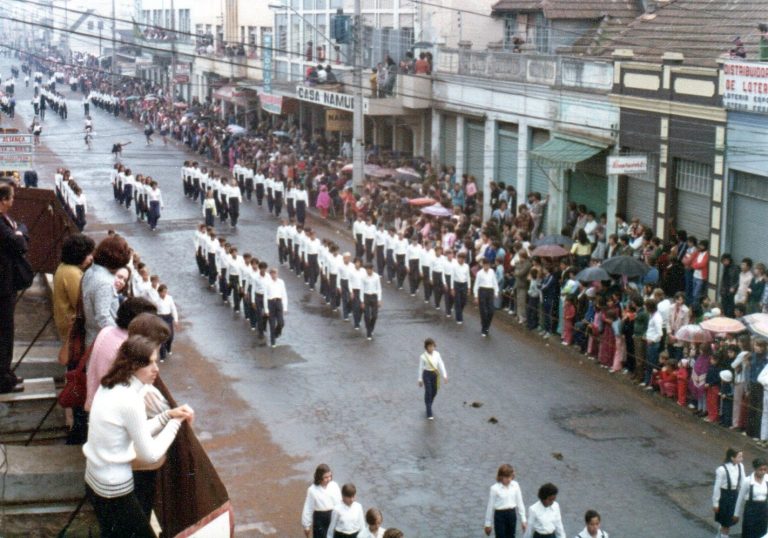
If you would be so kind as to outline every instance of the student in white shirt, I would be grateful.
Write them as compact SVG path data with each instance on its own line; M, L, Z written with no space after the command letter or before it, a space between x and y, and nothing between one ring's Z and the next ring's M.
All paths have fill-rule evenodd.
M737 499L733 521L735 525L742 519L742 538L762 538L768 529L768 481L765 476L768 471L768 464L763 458L753 459L753 474L743 481Z
M260 170L254 174L254 181L256 197L258 206L261 207L263 203L265 191L265 185L266 179L264 175Z
M514 468L508 464L502 464L497 471L496 482L490 488L489 498L485 517L484 532L488 537L494 530L496 538L514 538L518 519L520 520L522 531L526 531L526 513L519 484L514 480Z
M242 195L240 187L237 180L232 179L226 192L227 198L228 211L231 225L234 229L237 225L240 214L240 206L242 203Z
M383 517L380 511L376 508L369 508L366 512L365 517L366 527L359 533L357 538L383 538L386 529L382 527Z
M380 278L373 270L373 265L369 263L365 265L365 273L362 278L362 292L364 311L364 317L367 335L367 340L372 340L378 313L378 310L382 303L382 292Z
M498 294L498 281L495 273L490 267L490 262L487 258L483 258L481 270L477 272L474 285L473 291L475 298L475 302L479 305L481 321L481 333L484 337L488 336L494 313L494 301Z
M715 516L715 521L720 524L720 535L728 536L730 528L734 523L733 519L737 497L742 483L745 479L745 472L743 466L743 452L733 448L727 448L724 463L715 470L716 477L713 492L713 509Z
M272 267L269 271L270 277L265 280L264 309L263 315L268 318L270 331L270 341L272 348L276 347L276 340L281 335L284 325L284 314L287 314L288 310L287 294L284 281L278 277L278 270Z
M295 200L296 222L303 227L306 219L306 210L308 203L308 195L302 183L299 183L294 194Z
M163 319L168 324L170 331L170 336L161 347L160 352L161 361L172 354L172 345L176 328L178 327L179 318L176 306L172 296L167 293L167 285L161 283L157 289L158 296L157 305L157 315Z
M149 203L148 222L150 226L151 230L155 231L160 217L160 209L164 207L164 205L161 192L156 181L152 181L150 184L150 188L147 194L147 196Z
M432 405L438 391L440 383L440 376L446 384L448 380L447 372L441 357L439 353L436 349L436 342L431 338L427 338L424 343L424 351L420 356L418 372L418 383L419 387L424 387L425 391L424 395L426 408L426 415L428 420L434 420L434 416L432 412Z
M352 483L347 483L341 487L342 502L337 504L333 509L331 517L331 521L327 533L327 538L339 538L356 537L365 527L365 522L362 507L356 500L356 487Z
M566 538L559 505L556 501L558 490L554 484L546 483L539 488L538 495L539 501L530 506L528 513L528 525L523 538Z
M352 231L355 242L355 256L362 259L365 253L364 240L364 234L366 225L362 214L358 213L352 227Z
M454 266L450 286L450 292L454 299L455 316L457 324L461 325L463 322L463 312L467 302L468 289L470 278L470 271L469 266L466 262L466 253L460 251L457 256L457 262Z
M649 386L653 370L658 368L658 364L662 335L663 337L663 320L661 315L657 309L657 302L648 299L645 303L645 308L650 317L647 330L645 334L646 346L646 368L643 386Z
M601 524L601 516L596 510L588 510L585 515L585 520L586 526L575 538L609 538L607 533L600 528Z
M336 482L332 480L332 472L328 465L321 464L315 469L313 484L308 487L301 518L301 522L306 538L325 538L329 530L333 508L342 501L340 489Z

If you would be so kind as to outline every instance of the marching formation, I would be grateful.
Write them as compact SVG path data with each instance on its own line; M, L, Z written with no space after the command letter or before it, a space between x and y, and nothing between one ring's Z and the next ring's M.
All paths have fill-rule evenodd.
M113 194L115 201L129 210L133 201L137 219L148 222L152 232L156 230L161 215L160 211L164 206L162 194L157 182L152 177L139 174L134 175L129 167L116 162L110 172L110 182L113 188Z
M86 218L87 208L86 197L81 188L71 176L70 169L59 168L54 176L55 192L62 205L67 211L79 230L82 232L87 222Z

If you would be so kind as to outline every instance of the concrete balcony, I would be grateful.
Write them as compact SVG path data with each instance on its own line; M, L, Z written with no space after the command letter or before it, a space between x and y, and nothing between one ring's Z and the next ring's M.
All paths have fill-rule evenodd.
M436 76L447 75L458 75L482 79L507 81L543 85L550 87L600 93L609 93L613 84L613 62L599 60L532 53L517 53L501 51L477 51L462 48L458 49L440 48L435 61L435 72Z

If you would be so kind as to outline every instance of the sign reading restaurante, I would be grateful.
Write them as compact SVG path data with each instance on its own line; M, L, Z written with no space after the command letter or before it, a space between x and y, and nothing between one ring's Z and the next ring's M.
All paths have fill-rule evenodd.
M346 94L328 91L316 88L303 86L297 86L296 95L299 100L305 101L329 107L353 112L354 108L354 96Z

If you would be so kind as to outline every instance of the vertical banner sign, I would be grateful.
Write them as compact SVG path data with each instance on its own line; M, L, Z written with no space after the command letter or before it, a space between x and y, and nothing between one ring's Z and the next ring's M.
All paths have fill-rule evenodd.
M272 73L273 51L273 37L271 33L267 33L262 35L263 65L263 84L264 92L268 94L272 94Z

